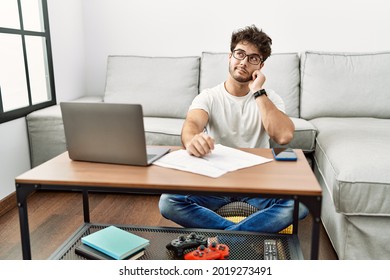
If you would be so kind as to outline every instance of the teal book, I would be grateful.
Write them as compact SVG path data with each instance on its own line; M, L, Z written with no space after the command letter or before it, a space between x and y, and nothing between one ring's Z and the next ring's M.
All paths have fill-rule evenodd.
M121 229L114 226L110 226L103 229L93 233L81 238L82 243L91 247L118 260L121 260L143 249L149 245L149 240Z

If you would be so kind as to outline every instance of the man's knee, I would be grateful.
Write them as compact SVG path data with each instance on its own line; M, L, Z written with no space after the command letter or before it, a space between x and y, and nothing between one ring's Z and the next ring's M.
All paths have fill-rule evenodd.
M307 208L303 203L299 203L299 209L298 207L299 212L298 213L298 217L299 219L303 219L307 216L309 212ZM293 200L288 200L288 204L292 211L294 209L294 205L295 201Z
M165 217L166 219L169 214L169 209L171 208L170 203L170 196L172 195L166 194L162 194L160 197L159 203L159 207L161 215Z
M300 203L299 204L299 219L301 219L305 218L308 214L309 212L307 208L304 204Z
M170 219L170 218L176 211L177 204L182 198L182 196L181 195L169 194L162 194L160 197L159 204L160 214L166 218Z

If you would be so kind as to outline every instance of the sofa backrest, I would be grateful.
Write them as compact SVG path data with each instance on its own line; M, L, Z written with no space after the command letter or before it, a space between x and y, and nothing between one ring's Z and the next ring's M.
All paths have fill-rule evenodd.
M390 118L390 52L372 53L331 53L307 51L301 54L301 117L307 119L312 119L320 117L367 117Z
M109 56L107 63L107 72L104 98L104 102L113 103L136 103L142 105L144 116L159 117L184 118L193 99L198 93L200 57L153 57L131 56Z
M299 117L299 102L300 80L300 72L299 67L300 61L297 53L277 53L271 55L265 62L263 69L266 79L264 87L275 90L284 100L287 114L292 117ZM203 52L202 55L200 77L200 91L206 88L213 87L226 80L228 73L228 53L223 53Z

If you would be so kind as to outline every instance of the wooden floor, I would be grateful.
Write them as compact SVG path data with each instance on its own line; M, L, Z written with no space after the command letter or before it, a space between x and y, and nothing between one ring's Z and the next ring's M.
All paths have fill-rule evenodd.
M83 223L82 200L82 194L73 192L45 192L34 193L28 200L29 223L31 238L32 259L46 259ZM90 212L91 222L102 223L176 227L179 226L161 216L158 209L158 195L139 195L92 193L90 197ZM16 207L0 217L0 260L22 260L18 212ZM299 223L299 237L304 257L308 260L310 255L311 233L312 220L310 215ZM335 260L337 257L324 230L321 225L319 259L326 260Z

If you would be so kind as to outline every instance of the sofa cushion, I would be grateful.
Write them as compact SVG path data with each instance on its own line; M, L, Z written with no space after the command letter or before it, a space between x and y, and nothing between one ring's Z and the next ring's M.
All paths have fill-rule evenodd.
M390 163L389 159L390 141L390 120L386 119L364 118L319 118L310 121L318 130L316 143L315 160L318 168L333 199L337 212L349 215L369 215L390 216Z
M27 127L30 147L30 156L31 166L34 167L66 151L66 144L62 118L60 107L59 105L54 105L31 113L26 116ZM102 97L98 96L86 96L73 100L75 102L102 102Z
M207 88L211 88L223 82L227 79L229 71L229 66L228 53L203 52L201 58L200 73L200 77L199 88L200 92Z
M61 112L59 105L55 105L34 112L26 116L27 127L30 147L30 156L31 166L34 167L66 151L66 144Z
M300 85L299 57L297 53L282 53L278 54L273 54L267 59L263 68L263 71L266 77L266 81L263 87L275 90L282 98L284 100L287 114L292 117L299 117L299 83ZM228 53L221 53L203 52L202 54L200 80L200 90L214 86L226 80L228 73Z
M316 134L317 131L313 124L303 119L291 117L291 119L295 126L294 136L292 140L289 144L283 146L279 145L271 139L270 142L270 147L290 147L294 149L301 149L306 153L314 151Z
M301 60L301 118L310 119L321 117L367 117L390 118L390 66L390 52L376 53L339 53L309 52L302 53Z
M155 117L161 117L184 118L189 107L193 99L198 93L199 69L200 57L151 57L129 56L109 56L107 64L107 72L104 102L115 103L134 103L142 105L144 116Z
M177 146L181 146L181 132L182 126L184 122L184 119L168 118L148 117L144 117L144 125L146 140L147 145L160 145Z

